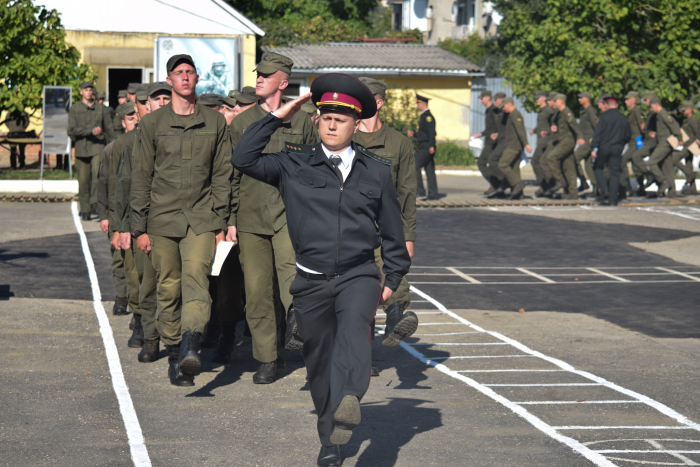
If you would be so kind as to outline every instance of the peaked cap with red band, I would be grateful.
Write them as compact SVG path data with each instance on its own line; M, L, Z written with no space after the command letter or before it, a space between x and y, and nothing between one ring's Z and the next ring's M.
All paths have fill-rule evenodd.
M361 119L365 119L373 117L377 113L376 102L372 93L368 87L356 78L343 74L330 73L322 75L316 78L311 85L312 101L320 110L331 110L357 113Z

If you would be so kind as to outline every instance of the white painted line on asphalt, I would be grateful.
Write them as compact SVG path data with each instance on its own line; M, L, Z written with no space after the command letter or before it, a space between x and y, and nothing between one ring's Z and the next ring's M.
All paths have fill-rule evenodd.
M699 220L698 218L690 215L688 215L673 211L654 208L637 207L636 209L643 211L656 213L660 213L678 216L681 217L692 220Z
M445 336L458 335L475 334L479 334L482 332L478 331L467 331L463 332L443 333L421 334L414 334L413 337L422 336Z
M556 430L626 430L695 430L697 429L689 426L552 426Z
M421 346L431 346L435 345L435 346L439 345L452 346L480 346L503 345L509 345L501 342L492 343L494 342L486 343L425 343L419 342L417 343L411 343L406 345Z
M485 386L492 387L557 387L580 386L602 386L597 383L543 383L541 384L484 384Z
M456 320L477 331L483 331L525 353L546 361L558 367L563 371L578 375L630 397L635 401L624 401L624 403L643 403L690 429L700 431L700 424L696 423L662 403L636 392L625 388L590 373L576 369L566 362L543 354L497 332L488 331L451 311L435 299L411 285L410 290L430 302L439 310ZM424 363L433 366L440 371L464 382L475 389L497 401L525 419L538 429L554 439L563 443L599 466L615 466L610 460L596 453L576 440L559 434L556 428L549 425L519 405L496 393L488 387L476 381L461 374L469 372L485 372L489 370L454 371L444 365L429 359L422 354L414 347L402 342L401 346L412 355ZM590 426L586 429L596 429Z
M700 278L684 273L661 267L657 267L656 269L660 270L677 275L696 281L700 282Z
M547 283L556 283L556 282L546 277L536 273L524 268L515 268L518 270L526 274L527 274Z
M615 404L642 403L641 401L635 400L601 400L597 401L533 401L517 402L513 402L514 404L523 405L543 405L566 404Z
M118 352L108 317L101 301L101 294L95 267L84 230L79 215L77 202L73 201L71 207L74 222L79 236L87 267L93 295L93 304L104 345L114 391L116 395L128 438L133 464L138 467L150 467L151 463L143 435L123 373Z
M546 282L530 281L508 282L483 282L479 285L487 286L488 285L549 285L551 284L562 285L577 284L575 285L586 284L617 284L622 283L618 280L608 280L592 281L587 280L583 281L556 281ZM636 280L632 281L624 280L623 283L634 284L669 283L688 283L688 280ZM411 284L426 285L449 285L468 286L477 285L464 282L430 282L426 281L422 282L411 281Z
M557 369L496 369L494 370L459 370L455 372L460 373L487 373L510 372L565 372L565 370ZM498 358L496 355L492 358Z
M696 454L700 453L700 450L597 450L594 452L601 453L666 453L671 454L675 453L682 454ZM678 464L665 464L668 465L680 465ZM697 464L684 464L687 465L699 465Z
M490 355L488 356L460 356L438 357L432 357L431 360L439 360L468 359L479 359L502 358L535 358L530 355ZM456 372L461 372L460 370Z
M455 268L448 267L447 270L464 279L471 283L476 284L481 284L481 282Z
M631 282L628 280L623 278L603 271L599 269L593 268L585 268L595 273L623 282Z
M449 325L460 325L461 323L420 323L419 321L419 326L430 326Z

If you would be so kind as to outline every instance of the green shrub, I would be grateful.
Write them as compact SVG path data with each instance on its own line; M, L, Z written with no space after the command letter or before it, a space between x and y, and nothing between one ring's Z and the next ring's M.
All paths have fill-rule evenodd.
M471 149L462 147L451 141L438 141L435 154L434 161L436 165L455 166L470 166L475 165L475 157Z

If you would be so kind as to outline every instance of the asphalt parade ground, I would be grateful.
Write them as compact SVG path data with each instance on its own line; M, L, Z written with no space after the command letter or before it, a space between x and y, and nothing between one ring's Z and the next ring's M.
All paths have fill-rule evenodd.
M579 466L700 465L700 318L697 303L700 287L700 211L684 206L638 208L618 207L421 209L418 213L418 241L409 279L414 289L412 306L421 323L416 334L396 349L383 349L379 339L373 340L374 362L380 371L362 402L363 421L342 451L346 466ZM148 365L136 362L137 349L127 349L129 317L111 316L114 293L111 281L109 245L97 222L77 222L74 203L0 203L0 465L74 466L314 466L319 447L314 414L301 358L290 356L274 385L253 385L251 378L257 366L242 329L230 364L212 364L210 350L203 350L204 368L193 389L170 386L164 349L159 361ZM381 333L383 314L378 312L377 329Z

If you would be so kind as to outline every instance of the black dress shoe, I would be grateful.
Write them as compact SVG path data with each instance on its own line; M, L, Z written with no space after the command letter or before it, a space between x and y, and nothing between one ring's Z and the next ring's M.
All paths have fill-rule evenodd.
M148 363L155 362L158 358L159 350L160 352L159 343L160 342L157 338L156 340L145 340L141 351L138 355L138 361L144 363Z
M179 367L178 380L187 380L201 373L201 359L199 353L202 334L198 332L185 331L182 336L180 351L180 357L178 363Z
M179 371L179 367L178 363L180 354L180 344L176 345L165 345L168 355L168 364L169 362L168 373L169 379L172 385L182 387L189 387L194 386L194 377L189 377L189 379L178 379Z
M126 297L115 297L115 302L113 308L113 315L118 316L127 314L128 301Z
M340 452L340 446L336 445L330 447L322 446L317 459L317 465L322 467L327 466L342 466L342 458Z
M343 445L348 443L352 435L352 431L361 421L360 403L357 397L350 395L346 395L336 409L333 418L334 426L330 439L331 443L338 445Z
M412 335L416 331L418 324L418 319L415 313L409 311L404 313L405 303L401 302L395 302L387 307L386 312L386 324L384 336L382 341L382 345L389 348L393 348L400 345L401 340Z
M141 315L136 315L135 313L134 318L135 320L132 335L129 339L127 345L131 348L142 348L144 344L144 332L143 327L141 321Z
M274 362L261 363L257 372L253 376L253 380L254 384L271 384L275 381L276 377L277 364L275 360Z
M304 343L303 339L299 334L298 325L294 308L290 308L287 318L285 337L285 350L291 353L297 353L301 352Z

